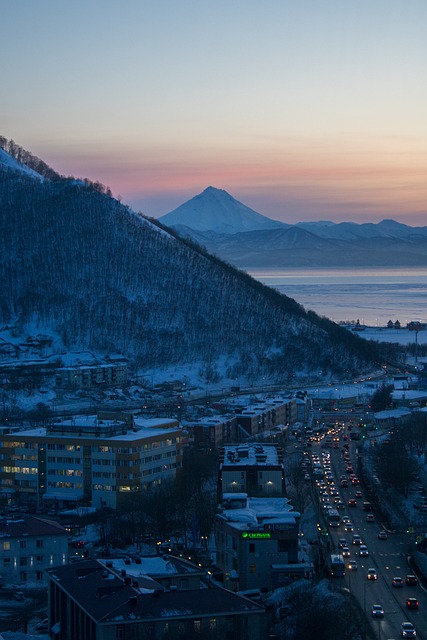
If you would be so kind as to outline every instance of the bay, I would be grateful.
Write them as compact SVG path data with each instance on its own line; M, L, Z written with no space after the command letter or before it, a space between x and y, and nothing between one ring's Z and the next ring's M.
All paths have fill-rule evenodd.
M363 324L375 327L385 326L389 320L399 320L402 326L411 321L427 322L427 268L390 268L377 269L367 268L325 269L260 269L247 271L251 276L263 283L293 298L305 308L311 310L336 322L354 321L358 320Z

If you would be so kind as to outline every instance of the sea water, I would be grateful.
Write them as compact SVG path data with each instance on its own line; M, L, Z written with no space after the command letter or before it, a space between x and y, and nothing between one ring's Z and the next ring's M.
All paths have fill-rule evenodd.
M247 271L251 276L265 284L274 288L294 299L304 307L311 310L336 322L347 321L356 321L371 326L385 326L389 320L400 322L402 326L411 321L427 322L427 268L357 268L335 269L292 269L260 269Z

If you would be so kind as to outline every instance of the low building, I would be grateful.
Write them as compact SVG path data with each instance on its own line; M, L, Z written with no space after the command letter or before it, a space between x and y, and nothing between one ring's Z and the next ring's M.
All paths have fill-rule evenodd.
M406 425L410 423L412 419L412 412L408 410L400 409L394 409L390 410L386 410L374 413L374 418L377 425L381 428L390 428L402 426Z
M251 496L259 496L278 497L286 495L285 469L281 447L271 444L247 443L239 445L226 445L220 452L218 484L218 499L221 503L223 493L245 493Z
M236 591L256 589L270 590L282 585L296 576L303 577L309 574L313 568L307 563L299 563L298 546L300 513L292 511L292 506L286 498L249 498L244 494L224 494L223 499L222 510L215 518L216 565L223 575L225 586Z
M297 421L297 405L296 398L272 398L265 401L251 404L236 414L238 430L237 435L239 440L244 441L249 438L262 434L263 432L270 431L278 425L286 426L292 424Z
M3 587L15 584L27 584L43 585L47 583L47 576L44 570L68 563L68 531L62 526L54 521L32 516L25 516L15 520L9 520L5 518L0 518L0 565L1 583Z
M196 448L218 448L227 442L235 442L237 437L237 421L236 416L212 416L206 417L193 421L183 421L182 425L189 433L190 439Z
M265 621L265 609L248 599L221 588L180 589L176 588L165 589L155 580L148 576L135 579L126 574L119 575L110 567L95 559L63 567L59 567L49 570L48 606L49 628L53 637L63 640L122 640L129 638L136 640L185 639L199 635L217 640L258 640L263 637Z
M122 358L121 361L109 362L99 364L87 365L78 365L58 368L56 374L56 387L60 389L87 388L92 388L100 386L113 386L126 384L128 377L128 361Z
M129 415L120 419L101 418L97 416L77 416L71 419L57 421L45 428L30 429L8 434L1 434L0 449L1 460L0 471L0 494L7 500L14 499L17 503L28 502L61 508L84 504L99 508L105 506L115 508L127 501L131 495L167 480L174 479L178 470L182 467L182 432L177 421L168 419L135 420Z

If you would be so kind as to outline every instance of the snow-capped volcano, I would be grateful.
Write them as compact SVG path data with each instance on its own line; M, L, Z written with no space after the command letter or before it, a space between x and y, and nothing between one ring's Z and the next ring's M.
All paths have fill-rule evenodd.
M176 227L185 226L197 231L213 231L220 234L228 234L265 229L282 228L289 225L271 219L258 213L237 200L224 190L213 187L209 187L202 192L172 211L159 218L160 222L170 227Z

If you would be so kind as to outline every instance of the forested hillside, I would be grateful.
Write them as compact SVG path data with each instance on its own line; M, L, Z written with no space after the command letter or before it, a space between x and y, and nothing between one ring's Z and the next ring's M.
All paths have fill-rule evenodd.
M58 176L55 172L40 180L0 164L0 274L1 278L0 321L2 325L13 324L23 336L35 322L46 332L46 326L59 335L67 349L85 348L104 353L123 353L140 366L156 366L197 361L217 374L247 375L253 379L266 375L279 381L288 380L298 372L313 378L330 374L345 376L372 368L376 356L372 346L329 321L304 311L296 302L261 284L188 241L180 239L156 223L136 214L111 197L110 192L100 185ZM215 371L216 359L226 355L228 371Z

